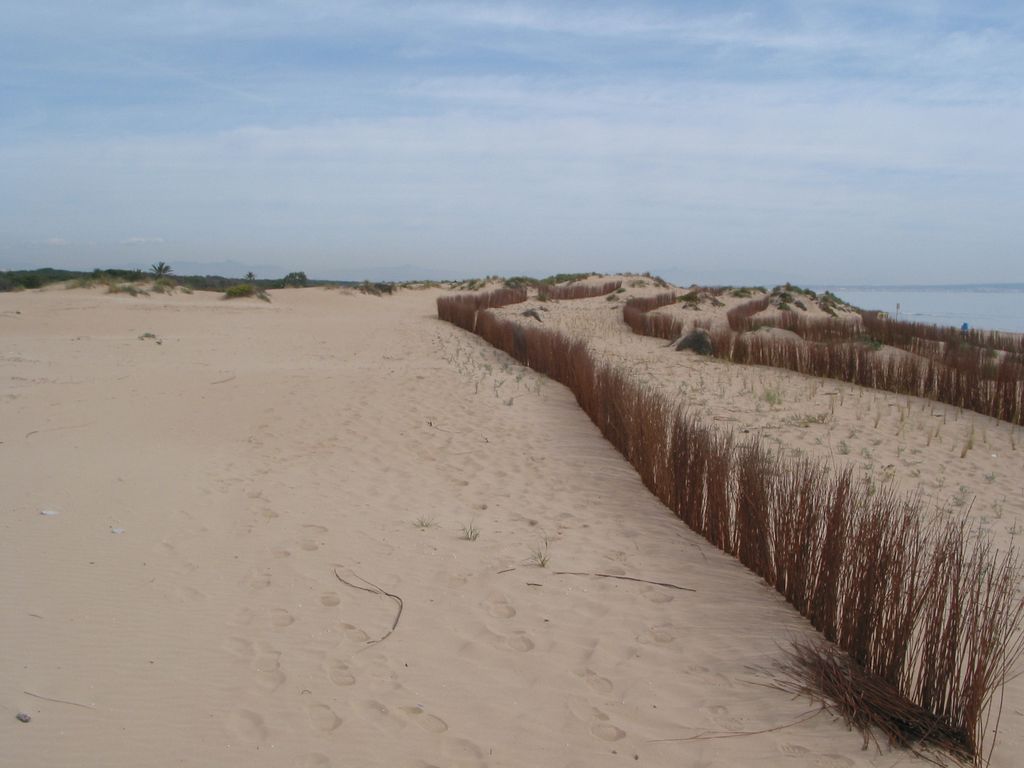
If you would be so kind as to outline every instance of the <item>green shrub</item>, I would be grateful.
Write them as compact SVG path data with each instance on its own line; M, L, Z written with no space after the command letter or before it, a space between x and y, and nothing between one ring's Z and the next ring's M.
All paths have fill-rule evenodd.
M504 287L514 289L535 287L541 282L536 279L526 276L513 276L504 280Z
M162 294L171 293L177 288L177 284L175 280L169 277L164 276L156 279L152 287L153 292Z
M224 297L228 299L247 297L253 297L256 293L256 289L253 285L246 283L241 283L229 287L224 293Z
M138 295L148 296L149 294L146 290L138 288L129 283L123 283L109 282L107 290L107 294L115 294L126 293L133 297L140 296Z
M538 282L540 282L551 285L567 282L575 282L597 274L590 271L590 273L561 273L549 276Z

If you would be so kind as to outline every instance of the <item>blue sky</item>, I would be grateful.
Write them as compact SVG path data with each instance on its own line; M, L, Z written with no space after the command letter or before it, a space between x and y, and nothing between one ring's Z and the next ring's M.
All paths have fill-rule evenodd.
M464 275L596 270L656 271L679 281L865 283L1024 281L1024 6L1016 2L845 2L677 3L208 1L8 2L0 4L0 267L145 265L161 259L196 271L230 262L265 273L298 268L325 278L411 273Z

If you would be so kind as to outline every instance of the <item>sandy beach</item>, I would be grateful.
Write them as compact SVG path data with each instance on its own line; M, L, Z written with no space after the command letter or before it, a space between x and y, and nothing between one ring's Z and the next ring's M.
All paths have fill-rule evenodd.
M772 687L787 643L817 634L772 588L682 525L645 487L563 388L436 316L438 289L408 290L383 298L320 288L272 290L270 303L209 293L138 296L55 287L0 295L0 604L5 652L0 660L0 762L12 766L613 766L882 766L927 764L906 752L869 745L819 704ZM621 320L621 305L603 298L550 303L543 322L586 337L607 359L645 376L702 417L810 457L857 464L859 472L957 506L1007 544L1024 524L1024 442L1020 428L943 405L770 369L738 366L666 350L664 342L632 335ZM992 766L1018 766L1024 746L1024 678L1007 684Z

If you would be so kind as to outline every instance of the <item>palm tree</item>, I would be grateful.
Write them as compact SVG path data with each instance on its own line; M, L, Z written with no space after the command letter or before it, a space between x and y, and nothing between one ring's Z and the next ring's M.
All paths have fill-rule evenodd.
M161 261L151 266L151 270L157 279L169 275L173 270L169 265L162 261Z
M250 281L255 280L256 276L254 272L250 271L248 272L247 272L244 278L245 280Z

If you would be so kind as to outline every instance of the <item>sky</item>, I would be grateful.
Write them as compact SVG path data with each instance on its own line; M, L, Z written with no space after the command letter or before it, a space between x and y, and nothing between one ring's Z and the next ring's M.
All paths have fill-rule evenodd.
M443 277L594 271L652 271L676 282L850 284L1024 282L1024 4L1018 2L864 1L768 2L346 2L342 0L104 0L0 0L0 268L145 266L162 259L183 272L254 271L269 278L293 269L332 279Z

